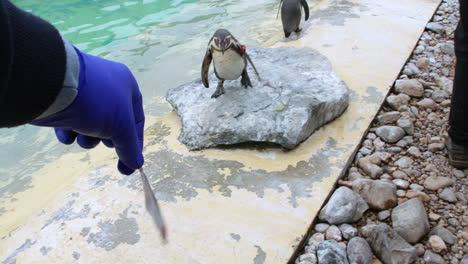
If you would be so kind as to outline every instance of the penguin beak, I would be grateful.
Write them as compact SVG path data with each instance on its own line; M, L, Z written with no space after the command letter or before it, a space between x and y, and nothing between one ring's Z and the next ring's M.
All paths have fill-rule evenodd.
M225 46L224 42L221 42L221 50L223 55L224 55L225 47Z

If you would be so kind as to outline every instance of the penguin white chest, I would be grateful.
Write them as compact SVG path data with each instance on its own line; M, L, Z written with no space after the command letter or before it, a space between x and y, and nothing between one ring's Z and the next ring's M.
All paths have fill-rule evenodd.
M234 80L238 79L241 75L245 67L245 63L243 58L235 50L229 49L224 52L224 56L221 51L213 50L213 55L214 66L216 70L217 75L221 78L225 80Z

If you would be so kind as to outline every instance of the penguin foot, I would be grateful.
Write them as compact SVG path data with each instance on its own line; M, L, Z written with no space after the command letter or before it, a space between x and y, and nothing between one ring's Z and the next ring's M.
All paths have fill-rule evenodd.
M224 88L222 86L218 86L216 90L212 95L211 98L216 98L223 94L224 94Z
M291 32L284 31L285 37L286 38L288 38L290 36Z
M252 87L252 85L246 69L242 72L241 84L243 87L247 89L248 87Z
M302 28L298 28L295 30L296 33L300 33L302 30Z

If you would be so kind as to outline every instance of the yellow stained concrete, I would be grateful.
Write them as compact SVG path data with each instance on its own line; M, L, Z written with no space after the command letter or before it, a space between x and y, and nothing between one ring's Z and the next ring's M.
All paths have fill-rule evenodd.
M321 156L329 138L334 139L339 152L334 156L325 156L329 163L328 175L320 175L317 181L303 181L310 185L310 197L297 197L297 207L288 202L292 192L287 185L282 186L283 192L266 188L262 197L246 189L230 186L231 196L226 196L221 193L222 186L215 186L209 190L201 188L194 188L198 194L190 200L178 195L177 202L162 201L161 205L169 230L169 244L162 245L150 219L145 212L141 192L118 184L122 177L116 172L112 152L103 148L91 152L92 167L104 166L103 169L89 171L90 163L77 161L75 154L69 154L44 167L38 174L46 178L50 186L45 186L35 179L34 188L12 197L18 199L1 219L0 261L15 259L17 263L252 263L256 259L258 263L285 263L292 254L296 245L323 203L360 140L401 68L410 54L423 29L439 2L434 0L400 0L358 1L349 1L361 5L364 9L356 8L350 11L360 17L347 19L343 25L322 24L312 16L312 21L306 25L301 38L295 41L285 41L280 35L267 46L284 46L313 47L329 58L335 70L353 92L349 108L340 118L318 130L306 141L293 151L285 152L279 149L254 150L236 149L212 149L195 152L190 152L176 140L181 126L176 115L171 113L159 120L157 124L169 129L169 134L160 139L153 135L147 135L147 143L153 140L155 144L146 146L146 155L167 149L181 158L173 163L185 163L184 158L203 157L211 161L225 160L241 162L244 171L282 172L305 161L313 168L321 164L314 164L314 157ZM109 251L88 241L90 237L80 235L84 227L90 227L93 234L101 231L100 224L107 221L113 224L128 207L127 218L134 218L138 226L139 241L134 244L124 244L125 237L107 237L109 244L113 241L119 245ZM57 213L67 202L75 200L71 210L78 213L89 204L89 211L85 216L72 219L57 218ZM109 174L112 179L99 186L91 185L88 180ZM314 11L332 7L334 1L325 0L314 6ZM235 176L229 169L224 168L217 173L225 178ZM156 175L156 181L172 175ZM55 215L56 221L42 229ZM73 258L73 252L79 253L79 260ZM158 160L147 160L147 164L158 163ZM52 248L45 255L40 249ZM29 247L20 248L29 239ZM64 182L60 177L68 177L69 181ZM74 215L67 211L64 215Z

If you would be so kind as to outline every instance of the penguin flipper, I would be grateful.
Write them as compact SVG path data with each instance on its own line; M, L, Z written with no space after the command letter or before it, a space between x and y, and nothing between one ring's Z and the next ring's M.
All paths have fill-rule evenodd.
M309 18L309 7L307 1L308 0L301 0L301 5L303 6L305 14L305 20L306 22Z
M262 81L261 80L260 76L259 74L249 55L245 52L244 54L248 61L252 66L252 68L254 69L256 76L257 74L258 80Z
M209 72L210 65L212 61L212 57L211 50L209 49L207 49L202 65L201 73L201 77L203 83L206 88L209 88L208 74Z
M276 19L278 18L279 14L282 4L283 0L280 0L279 7L278 5L278 10L277 14Z

